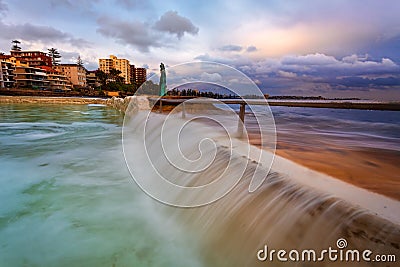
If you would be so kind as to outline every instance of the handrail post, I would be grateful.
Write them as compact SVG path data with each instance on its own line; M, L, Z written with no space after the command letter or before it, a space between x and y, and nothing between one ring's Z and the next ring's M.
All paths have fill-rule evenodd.
M185 119L186 117L185 102L185 100L182 104L182 118Z
M243 134L244 119L245 115L245 107L246 103L241 103L240 106L239 116L238 127L238 132L239 136L242 136Z

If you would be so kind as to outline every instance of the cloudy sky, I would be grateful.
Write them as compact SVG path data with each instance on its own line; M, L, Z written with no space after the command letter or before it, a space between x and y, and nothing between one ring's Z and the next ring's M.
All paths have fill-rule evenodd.
M400 100L400 0L284 0L194 1L108 0L0 0L0 51L8 53L13 39L21 40L23 49L46 50L51 47L59 48L65 62L75 62L79 54L88 69L97 69L98 58L105 58L111 54L128 59L135 65L149 68L148 73L156 72L161 61L168 66L195 60L215 61L237 68L254 80L263 91L272 95L320 95L332 97L355 97L375 99Z

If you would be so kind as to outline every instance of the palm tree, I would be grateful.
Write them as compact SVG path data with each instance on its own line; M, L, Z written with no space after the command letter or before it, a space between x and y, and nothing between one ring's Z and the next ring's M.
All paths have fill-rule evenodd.
M48 51L48 56L51 57L52 61L52 65L54 66L59 65L60 60L61 56L57 49L55 48L52 48L48 49L49 53Z

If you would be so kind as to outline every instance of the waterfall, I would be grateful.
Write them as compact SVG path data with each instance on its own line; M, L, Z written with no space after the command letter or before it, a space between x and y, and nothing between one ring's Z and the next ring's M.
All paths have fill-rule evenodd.
M361 189L308 169L277 156L271 168L268 162L273 160L273 154L267 149L262 150L247 143L248 133L239 138L234 134L237 124L230 115L218 113L211 119L226 126L220 127L211 123L203 123L201 119L181 118L178 111L167 116L145 111L139 111L125 120L123 135L123 143L126 162L133 177L140 187L152 197L168 205L160 204L160 211L174 218L189 233L200 242L200 253L209 260L211 266L280 266L343 266L346 262L324 260L323 262L262 262L257 257L257 253L266 246L277 251L283 249L289 251L311 249L318 251L331 247L337 249L337 241L344 239L347 243L347 249L358 250L371 250L374 254L388 254L400 256L399 202ZM257 190L249 193L249 185L257 173L267 175ZM359 261L352 264L359 266L375 266L376 263ZM383 266L395 266L395 262L389 263ZM215 187L207 187L210 183Z

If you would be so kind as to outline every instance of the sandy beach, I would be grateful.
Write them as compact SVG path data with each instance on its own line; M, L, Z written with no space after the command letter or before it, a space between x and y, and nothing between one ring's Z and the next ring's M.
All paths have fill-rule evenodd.
M358 149L342 146L332 145L324 147L320 146L311 146L306 142L302 143L298 141L294 144L290 141L291 137L282 133L278 134L278 138L276 154L304 166L354 185L389 197L400 201L400 161L399 163L400 153L392 150L376 149ZM250 133L250 143L259 147L260 142L256 133Z
M388 149L372 147L367 143L363 144L360 140L359 146L351 145L346 145L346 138L343 142L339 142L330 136L320 134L313 128L319 125L304 125L308 128L296 132L281 123L276 121L277 139L276 154L304 166L354 185L400 201L400 152L394 148ZM259 133L257 131L251 115L245 125L249 135L250 144L260 147Z
M324 173L336 178L360 187L395 199L400 201L400 170L399 159L400 154L392 151L374 149L364 150L352 150L345 147L341 147L313 149L303 146L298 146L278 141L276 153L281 156L317 171Z

